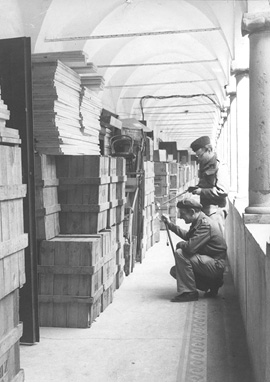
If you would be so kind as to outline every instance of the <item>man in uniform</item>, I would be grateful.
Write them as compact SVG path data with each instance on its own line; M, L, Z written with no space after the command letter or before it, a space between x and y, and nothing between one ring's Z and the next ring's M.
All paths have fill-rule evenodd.
M225 164L221 164L213 150L209 136L202 136L192 142L190 147L196 154L199 164L199 170L198 174L199 180L198 184L194 187L189 187L188 191L195 195L199 195L202 206L202 211L208 216L217 221L223 233L224 233L225 219L227 215L228 211L227 198L229 190L229 179L227 166Z
M177 290L179 294L170 301L175 302L197 301L199 295L197 289L200 289L206 292L206 296L213 297L217 296L218 290L223 284L223 276L227 251L226 243L220 230L216 222L207 216L201 211L202 206L198 201L193 198L185 198L177 203L177 207L179 208L180 216L187 224L191 224L189 232L172 223L166 215L162 215L162 219L170 230L184 240L177 244L174 254L175 260L175 266L171 268L170 274L177 280Z

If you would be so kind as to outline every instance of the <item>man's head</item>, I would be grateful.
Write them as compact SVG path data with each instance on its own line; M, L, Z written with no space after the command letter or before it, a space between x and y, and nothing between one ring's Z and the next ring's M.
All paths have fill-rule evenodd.
M199 163L206 163L214 156L213 149L209 136L202 136L197 139L191 143L190 148L195 152L196 156L198 159Z
M191 223L197 219L201 211L202 207L202 206L196 199L192 198L185 198L185 199L178 201L177 206L180 212L180 219L183 219L186 224Z

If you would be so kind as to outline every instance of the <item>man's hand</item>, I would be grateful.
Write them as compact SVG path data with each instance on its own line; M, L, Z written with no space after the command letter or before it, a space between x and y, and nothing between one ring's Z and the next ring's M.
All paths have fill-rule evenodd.
M176 248L177 249L182 249L182 248L185 243L185 241L181 241L177 243Z
M190 187L189 187L187 191L190 193L192 193L194 195L200 195L201 191L201 190L202 189L197 186L192 186Z
M192 190L192 194L196 195L200 195L201 193L201 188L196 188L193 192Z
M161 218L164 223L169 223L170 221L170 219L168 215L163 214L162 213Z

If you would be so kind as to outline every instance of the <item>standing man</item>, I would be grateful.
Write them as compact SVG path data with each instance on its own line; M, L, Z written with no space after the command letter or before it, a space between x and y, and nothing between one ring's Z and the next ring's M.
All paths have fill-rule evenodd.
M205 290L206 296L213 297L217 296L218 290L223 284L223 275L225 267L225 261L227 253L227 248L225 240L216 222L207 216L201 211L202 205L194 199L190 198L186 198L176 203L180 213L180 219L183 219L187 224L191 224L189 232L172 223L167 216L162 215L162 220L167 224L168 228L183 240L178 243L174 252L175 262L175 266L171 268L170 274L177 280L177 290L179 294L170 301L174 302L178 302L197 301L199 295L197 289Z
M217 222L224 234L225 221L228 211L227 198L229 190L229 181L227 165L221 164L213 150L209 136L202 136L192 142L190 147L196 154L199 164L199 169L198 173L199 181L195 187L191 187L187 190L195 195L199 195L202 206L202 211Z

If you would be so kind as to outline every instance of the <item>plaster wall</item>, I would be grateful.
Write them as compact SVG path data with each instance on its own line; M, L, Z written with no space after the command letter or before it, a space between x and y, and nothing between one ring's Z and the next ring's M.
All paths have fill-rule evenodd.
M270 364L268 355L270 346L269 324L270 318L267 310L270 303L270 292L269 265L269 252L267 243L267 239L269 228L269 224L244 224L244 215L230 202L230 209L226 224L226 232L228 247L228 257L233 276L235 287L237 291L246 332L248 345L256 382L269 381L270 371Z
M1 0L0 7L0 37L1 39L21 37L25 35L24 32L24 25L18 2L17 0Z

